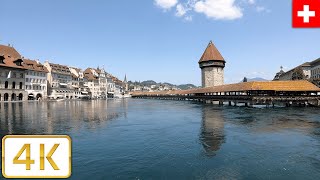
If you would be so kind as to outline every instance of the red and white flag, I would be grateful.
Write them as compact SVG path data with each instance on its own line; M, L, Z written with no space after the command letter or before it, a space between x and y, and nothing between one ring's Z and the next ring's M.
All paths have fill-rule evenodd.
M293 23L293 27L296 28L320 28L320 0L293 0L292 15Z

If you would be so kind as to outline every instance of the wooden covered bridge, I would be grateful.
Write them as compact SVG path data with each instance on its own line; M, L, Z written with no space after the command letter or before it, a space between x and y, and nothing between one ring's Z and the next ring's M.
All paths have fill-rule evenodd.
M273 106L277 105L284 106L320 106L320 89L316 86L308 81L303 80L301 81L278 81L256 82L248 82L224 85L205 88L201 88L186 90L163 91L153 92L134 92L131 94L133 98L147 98L158 99L181 100L190 100L208 103L218 104L222 105L226 103L230 105L240 105L249 106L260 105Z

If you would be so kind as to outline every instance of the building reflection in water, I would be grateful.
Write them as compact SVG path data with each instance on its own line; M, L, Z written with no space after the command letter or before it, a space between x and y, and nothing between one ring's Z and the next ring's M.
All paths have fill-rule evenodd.
M224 125L224 119L222 115L222 109L214 109L214 107L210 106L204 106L202 112L202 125L200 135L200 140L203 146L207 156L215 156L216 152L220 149L221 145L225 142Z
M81 128L90 129L95 129L106 126L109 121L119 118L123 116L126 117L127 107L127 101L123 100L97 100L95 101L73 101L51 102L32 102L10 103L0 103L0 133L1 137L7 134L67 134L71 131L78 132Z

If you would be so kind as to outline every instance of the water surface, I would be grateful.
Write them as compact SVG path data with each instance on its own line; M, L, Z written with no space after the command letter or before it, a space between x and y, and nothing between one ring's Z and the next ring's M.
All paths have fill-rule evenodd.
M71 179L79 180L94 179L320 179L320 116L319 109L309 108L288 108L262 109L238 107L219 106L180 101L148 100L134 99L116 100L48 102L0 103L0 133L1 137L8 134L65 134L70 135L73 141L73 170Z

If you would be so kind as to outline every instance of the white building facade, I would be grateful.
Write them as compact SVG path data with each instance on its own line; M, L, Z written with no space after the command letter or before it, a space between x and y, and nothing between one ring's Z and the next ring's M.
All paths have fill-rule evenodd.
M75 98L74 89L72 86L72 75L69 69L69 67L62 65L50 63L47 60L44 64L44 65L48 70L48 85L49 83L48 90L48 97L51 99L73 99Z
M28 96L28 100L40 100L47 99L47 76L48 72L47 68L38 61L32 60L24 59L24 65L27 70L26 69L25 78L25 89L27 92Z

